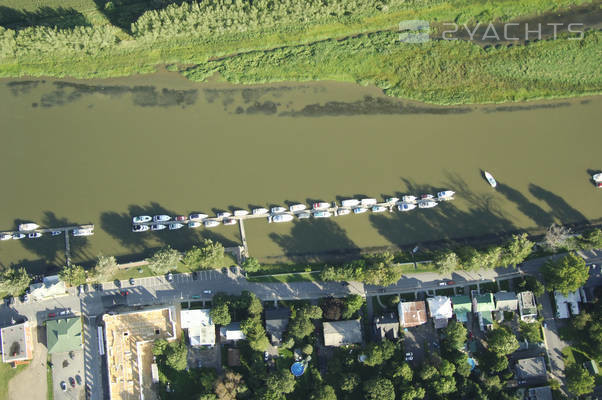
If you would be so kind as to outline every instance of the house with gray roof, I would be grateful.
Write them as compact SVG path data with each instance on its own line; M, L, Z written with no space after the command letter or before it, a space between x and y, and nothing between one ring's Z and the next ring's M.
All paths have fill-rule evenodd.
M290 317L290 309L282 307L274 309L269 309L265 311L266 331L272 345L277 346L281 344L283 339L283 335L288 325Z

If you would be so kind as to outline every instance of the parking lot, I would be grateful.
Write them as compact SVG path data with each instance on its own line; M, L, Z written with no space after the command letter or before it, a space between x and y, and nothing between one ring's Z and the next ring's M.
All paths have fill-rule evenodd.
M73 352L52 354L51 357L53 377L53 391L55 400L70 399L82 399L85 397L84 388L84 363L82 350L72 351ZM69 378L73 378L76 387L72 387ZM61 382L65 382L66 388L65 392L61 387Z
M408 361L411 365L418 366L424 359L426 350L435 347L436 342L438 346L438 336L431 321L429 321L425 324L405 329L404 330L404 349L405 353L413 353L413 360Z

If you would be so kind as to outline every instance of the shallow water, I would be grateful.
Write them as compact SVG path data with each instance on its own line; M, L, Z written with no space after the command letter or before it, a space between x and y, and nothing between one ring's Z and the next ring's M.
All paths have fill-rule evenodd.
M599 154L602 98L594 98L486 106L439 107L389 98L376 89L349 84L322 82L248 86L236 86L219 83L197 84L167 72L149 76L86 82L43 80L0 81L1 158L4 171L0 179L3 190L0 229L12 229L22 220L34 220L44 226L64 226L70 223L95 223L96 235L72 242L74 261L84 262L101 253L133 258L153 247L166 244L185 249L203 236L221 239L228 246L239 242L238 228L134 234L130 232L130 217L137 214L211 212L236 207L262 206L364 195L373 197L451 189L457 192L456 200L432 209L401 214L346 216L330 220L313 220L280 225L254 219L245 224L251 254L265 261L278 259L287 254L298 261L315 259L309 253L397 245L411 245L422 242L545 227L555 221L564 223L601 219L602 190L596 190L588 176L602 167ZM37 270L48 262L60 265L64 259L64 238L0 242L0 262L5 265L18 262ZM495 191L481 177L481 168L492 172L500 184Z

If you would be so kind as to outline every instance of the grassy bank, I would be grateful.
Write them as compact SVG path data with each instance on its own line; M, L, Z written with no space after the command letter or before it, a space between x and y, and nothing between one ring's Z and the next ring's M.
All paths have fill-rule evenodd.
M20 372L28 366L26 365L20 365L13 369L10 364L0 363L0 400L4 400L8 399L8 384L11 379Z

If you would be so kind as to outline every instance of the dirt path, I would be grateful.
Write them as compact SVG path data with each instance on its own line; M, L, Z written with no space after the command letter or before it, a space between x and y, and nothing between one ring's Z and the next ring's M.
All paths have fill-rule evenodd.
M21 400L25 399L40 400L45 400L47 397L47 383L46 370L47 350L44 344L38 342L38 329L32 329L34 348L33 353L34 357L30 364L25 370L14 377L8 384L8 400Z

